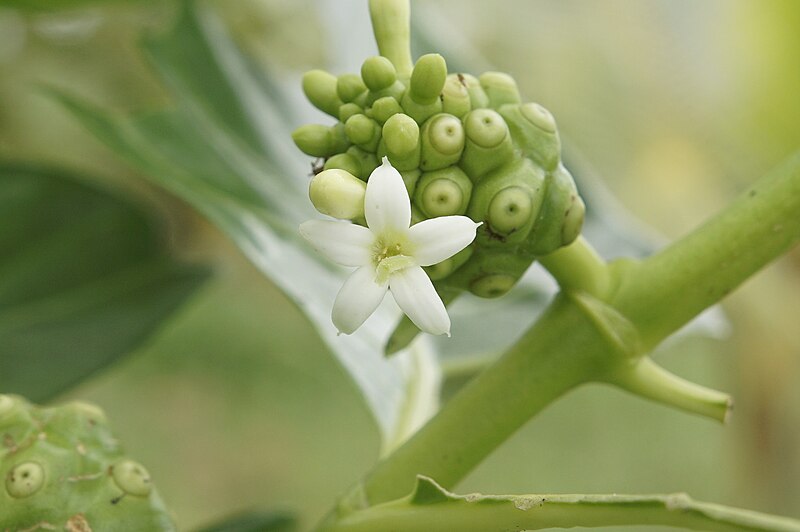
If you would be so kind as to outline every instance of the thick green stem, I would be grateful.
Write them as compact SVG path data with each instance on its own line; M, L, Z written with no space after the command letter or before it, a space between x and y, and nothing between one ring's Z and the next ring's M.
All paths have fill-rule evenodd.
M586 240L582 235L571 244L545 256L539 258L539 262L551 273L563 290L581 290L601 299L607 294L611 287L611 280L608 267L606 263Z
M726 209L699 228L655 255L641 262L628 262L615 265L620 278L619 288L609 303L634 323L639 331L645 347L651 348L692 319L703 310L719 301L758 270L783 253L800 240L800 153L755 184Z
M408 0L370 0L369 5L374 35L381 55L390 60L396 68L399 78L404 79L410 78L413 67L410 50L410 9Z
M452 487L532 416L570 389L588 381L598 372L598 365L608 358L609 346L583 311L568 298L559 297L537 323L496 363L476 378L447 403L446 407L413 437L375 468L365 480L363 488L370 504L388 501L402 496L412 490L417 473L434 477L446 487Z

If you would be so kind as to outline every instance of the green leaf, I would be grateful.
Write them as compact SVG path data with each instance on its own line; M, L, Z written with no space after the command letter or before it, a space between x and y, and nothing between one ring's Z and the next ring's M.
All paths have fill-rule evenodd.
M206 270L178 264L170 258L159 240L156 227L136 208L110 195L80 183L77 177L63 170L0 162L0 339L0 390L24 395L36 401L46 401L138 347L196 290L207 276Z
M446 490L429 478L418 475L415 490L407 497L343 515L340 519L326 523L325 531L360 532L379 530L391 530L398 532L424 530L431 532L458 530L462 532L480 531L531 530L558 528L646 525L663 525L696 530L725 531L735 530L800 531L800 521L714 504L696 501L682 493L663 495L549 495L485 495L480 493L457 495Z
M297 529L296 521L293 516L284 513L262 512L247 512L228 517L211 525L205 526L196 532L291 532Z
M398 313L390 307L382 307L356 335L338 336L329 316L333 301L348 272L327 263L304 242L296 229L302 221L318 217L307 198L308 161L292 146L285 102L264 75L254 76L249 62L233 44L214 12L198 4L187 2L173 32L146 40L143 47L174 94L177 107L161 111L126 116L107 112L72 96L54 90L54 96L103 142L141 169L152 182L186 201L226 234L252 262L303 310L344 368L349 372L377 421L387 450L403 439L430 414L438 394L438 375L432 352L422 344L397 359L385 360L381 348Z

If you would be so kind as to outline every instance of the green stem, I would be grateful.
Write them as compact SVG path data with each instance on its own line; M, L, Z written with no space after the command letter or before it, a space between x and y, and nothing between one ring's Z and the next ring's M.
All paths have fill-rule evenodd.
M399 498L411 490L417 474L424 474L435 478L445 486L452 487L532 416L570 389L588 381L599 372L598 364L608 357L609 345L581 309L568 298L558 297L537 323L498 361L461 390L435 417L407 442L386 459L379 463L364 481L363 489L370 505Z
M632 321L639 331L645 348L651 348L699 314L703 310L719 301L758 270L785 252L800 239L800 154L797 154L766 177L760 180L723 211L696 230L655 255L641 262L621 262L612 266L620 278L620 286L609 303Z
M609 292L611 285L611 280L608 267L606 263L582 235L571 244L545 256L539 258L539 262L551 273L563 290L581 290L601 299Z
M485 496L477 494L469 496L458 496L442 490L438 493L432 491L439 487L428 479L419 479L427 484L426 501L415 501L416 493L411 496L354 512L328 524L327 532L370 532L388 530L395 532L414 532L422 530L429 532L479 532L501 530L535 530L549 528L595 527L617 527L633 525L659 525L694 530L735 532L746 531L771 531L800 532L800 521L719 505L694 501L685 494L635 496L625 495L551 495Z
M400 79L410 79L413 67L410 50L410 9L408 0L369 0L369 6L373 29L380 55L389 59L394 65Z

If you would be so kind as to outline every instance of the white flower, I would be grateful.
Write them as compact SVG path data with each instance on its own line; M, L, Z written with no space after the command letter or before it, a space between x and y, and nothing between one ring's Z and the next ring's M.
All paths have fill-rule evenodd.
M432 334L449 334L450 320L444 305L422 267L436 264L454 255L473 241L479 224L464 216L444 216L423 221L410 227L411 209L409 197L401 175L384 156L383 164L372 172L367 183L364 210L368 228L347 222L313 220L302 223L299 232L322 254L334 262L357 268L344 283L335 300L332 313L333 323L341 333L350 334L360 327L379 305L387 291L391 291L396 302L417 327Z

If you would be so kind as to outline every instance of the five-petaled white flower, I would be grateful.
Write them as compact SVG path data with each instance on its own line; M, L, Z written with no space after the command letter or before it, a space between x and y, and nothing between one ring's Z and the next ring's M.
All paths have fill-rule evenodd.
M449 334L450 320L444 305L422 267L436 264L452 256L470 244L474 239L479 225L466 216L445 216L425 220L410 227L411 217L410 200L401 175L384 156L382 165L373 171L367 182L364 211L368 227L346 222L319 220L308 221L300 225L300 233L324 256L341 265L358 267L345 282L335 299L332 314L333 323L341 333L352 334L373 313L383 299L387 291L391 291L396 302L417 327L432 334Z

